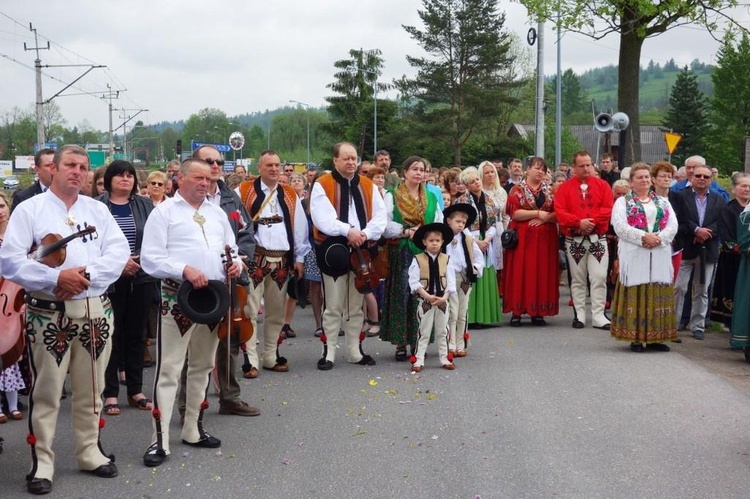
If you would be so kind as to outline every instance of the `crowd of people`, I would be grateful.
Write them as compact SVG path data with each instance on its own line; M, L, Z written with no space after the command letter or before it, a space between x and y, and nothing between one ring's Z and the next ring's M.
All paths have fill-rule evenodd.
M680 170L667 162L636 163L619 171L610 154L603 155L597 167L586 150L553 169L539 156L528 160L484 161L477 166L433 168L428 159L411 155L397 168L386 150L377 151L373 162L360 162L354 145L344 142L334 145L332 171L298 171L271 149L260 154L255 176L239 165L226 174L221 153L212 146L200 146L187 161L169 163L165 171L140 172L123 159L91 171L85 150L73 145L41 150L35 157L36 183L7 199L0 195L0 273L25 289L27 349L17 363L1 366L0 387L4 394L0 423L24 418L18 394L27 393L32 464L26 486L33 495L51 492L54 473L53 435L69 372L78 467L99 477L115 477L119 471L100 443L99 415L120 416L119 387L125 385L128 406L152 413L152 435L142 459L146 466L160 466L172 452L169 424L177 404L182 444L201 448L219 448L222 440L207 431L204 422L209 385L214 382L219 394L219 414L253 417L261 412L242 399L237 375L249 379L290 371L291 361L282 355L284 341L297 335L291 325L298 304L311 303L316 328L310 332L322 341L317 369L328 372L336 366L338 337L343 336L345 361L371 367L377 361L364 351L367 337L393 344L395 361L407 362L412 373L424 370L429 343L436 343L441 368L456 370L455 360L469 355L472 330L506 324L521 328L527 316L532 327L544 327L560 310L560 287L570 287L573 329L604 329L635 352L670 350L668 342L682 342L677 330L688 330L696 341L704 338L709 319L731 330L731 348L743 351L750 362L750 314L747 307L734 307L750 297L750 174L734 173L731 197L701 156L690 156ZM67 256L56 266L28 254L50 233L67 239ZM143 390L143 369L151 363L153 349L157 368L151 399ZM231 308L244 326L221 324ZM255 335L242 340L242 326Z

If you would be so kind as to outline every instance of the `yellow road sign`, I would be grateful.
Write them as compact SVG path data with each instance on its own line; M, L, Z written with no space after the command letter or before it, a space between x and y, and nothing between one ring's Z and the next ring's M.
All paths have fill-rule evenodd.
M664 135L665 140L669 154L672 154L677 146L681 139L681 135L679 134L669 132L665 132Z

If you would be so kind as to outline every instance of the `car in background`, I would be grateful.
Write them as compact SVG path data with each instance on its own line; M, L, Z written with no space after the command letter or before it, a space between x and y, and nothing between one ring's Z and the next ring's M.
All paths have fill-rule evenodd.
M3 181L3 185L4 189L17 189L19 185L19 180L17 176L15 175L11 175L6 177Z

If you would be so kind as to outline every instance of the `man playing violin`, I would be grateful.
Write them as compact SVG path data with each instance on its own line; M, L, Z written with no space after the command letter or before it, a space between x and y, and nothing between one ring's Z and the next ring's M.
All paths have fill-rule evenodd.
M368 241L377 241L385 229L387 218L383 199L370 179L357 174L357 151L351 143L342 142L335 145L333 161L335 168L332 172L319 178L311 191L310 206L316 245L320 245L329 237L345 237L350 248L360 248ZM363 353L361 346L364 334L360 335L364 319L362 310L363 296L355 287L356 274L350 271L338 278L328 274L322 265L325 304L323 318L323 356L318 362L318 370L329 370L333 368L339 328L345 330L345 345L348 362L371 366L375 364L375 359ZM346 321L342 328L342 320Z
M281 163L278 154L270 149L260 154L258 165L259 176L253 181L243 181L238 188L241 200L248 211L254 226L256 245L254 257L248 263L249 284L248 305L255 332L259 333L256 323L261 297L264 301L263 357L261 362L254 339L246 345L251 367L244 377L254 378L259 375L258 366L262 364L263 369L278 372L287 372L289 367L286 359L278 355L288 281L293 271L300 280L304 274L304 258L310 249L307 219L299 198L291 186L280 185Z
M195 290L209 286L209 280L224 281L227 273L234 278L240 276L241 266L234 234L225 213L206 198L211 176L209 166L204 160L189 158L182 163L178 174L179 190L173 197L159 204L149 217L145 227L141 255L142 269L150 275L162 280L162 310L161 325L157 337L157 367L154 392L153 433L151 443L143 457L144 464L151 467L161 465L170 453L169 429L180 372L187 354L188 366L186 385L186 411L181 433L182 443L199 448L219 448L222 441L203 430L203 413L208 407L206 395L218 345L217 324L212 325L192 323L177 304L177 290L181 281L189 281ZM237 258L225 265L223 261L226 244Z
M89 168L89 159L85 150L75 145L65 145L55 152L51 168L52 178L49 190L20 203L10 219L0 254L0 266L4 277L24 287L28 291L26 319L33 379L30 395L29 430L27 441L31 448L32 466L27 478L27 490L33 494L45 494L51 492L54 473L54 454L51 447L54 438L62 388L67 370L71 374L72 408L76 458L80 469L106 479L119 474L112 457L103 453L100 440L101 393L104 387L104 375L111 349L111 338L114 330L110 303L105 291L122 273L130 253L127 240L105 205L93 199L78 195ZM46 257L49 266L27 256L32 247L63 238L70 238L65 248Z

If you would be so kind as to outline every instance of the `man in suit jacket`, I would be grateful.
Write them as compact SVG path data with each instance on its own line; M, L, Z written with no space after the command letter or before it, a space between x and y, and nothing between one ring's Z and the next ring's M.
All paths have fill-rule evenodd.
M698 166L706 166L706 160L701 156L695 155L688 157L685 161L685 173L687 178L677 182L669 189L673 192L679 192L690 188L692 184L692 178L694 173L694 169ZM717 181L711 181L709 185L709 191L720 195L724 199L725 203L729 201L729 194Z
M684 246L683 256L675 285L675 311L681 311L688 286L692 278L693 295L691 316L688 327L696 339L704 339L705 320L708 308L708 289L713 279L714 269L719 257L718 221L720 212L725 202L721 195L709 190L712 174L710 167L703 165L694 167L691 188L681 190L677 194L677 210L680 214L678 235Z
M35 182L30 186L20 191L16 191L12 196L12 204L11 211L15 209L18 204L36 195L46 191L51 184L51 167L53 163L53 158L55 151L52 149L47 148L39 150L35 155L34 158L35 165L34 169L40 180Z

